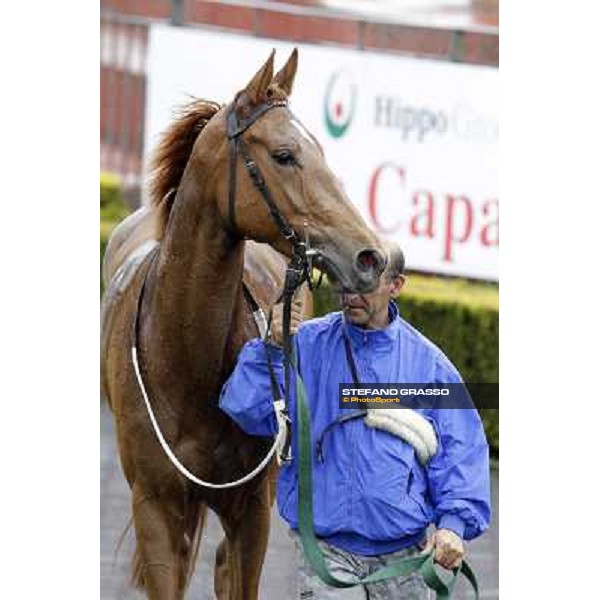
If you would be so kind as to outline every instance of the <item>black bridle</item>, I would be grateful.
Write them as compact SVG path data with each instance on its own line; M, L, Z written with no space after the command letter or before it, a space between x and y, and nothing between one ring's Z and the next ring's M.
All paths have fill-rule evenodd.
M285 377L285 391L283 398L275 377L275 373L269 355L269 365L272 387L276 408L285 420L286 432L283 454L287 456L289 452L291 436L291 424L284 400L289 397L290 366L292 361L290 327L292 298L295 291L307 279L311 287L310 275L312 268L312 258L318 251L308 249L309 245L308 238L304 242L300 240L296 232L292 229L274 201L258 166L252 158L248 147L241 136L252 124L270 109L278 107L286 107L288 103L281 101L271 101L259 105L246 119L240 119L235 112L235 102L227 117L227 132L230 148L229 209L230 233L236 237L240 237L235 231L235 219L236 175L238 152L241 156L255 186L267 204L272 218L277 225L282 235L292 246L292 255L286 271L284 288L277 303L283 299L284 307L283 323L284 331ZM198 485L213 488L235 487L256 476L265 466L280 442L280 434L278 434L272 447L259 466L244 477L226 484L217 484L204 481L193 474L178 459L170 448L162 433L150 404L144 381L142 355L138 356L140 332L140 317L148 275L159 253L158 243L153 249L145 267L142 283L138 292L132 326L132 339L131 358L134 372L156 435L167 456L180 473ZM270 333L272 313L271 309L265 339Z
M241 157L255 187L260 193L268 208L271 218L277 226L283 238L292 245L292 255L286 270L284 288L276 303L283 302L284 387L283 398L285 405L284 412L288 428L287 442L282 454L284 459L288 460L291 441L291 430L286 400L290 397L289 393L292 349L290 332L291 320L291 306L294 292L307 280L311 289L312 258L318 252L309 248L309 240L302 241L281 212L270 192L264 177L258 165L253 159L248 146L241 136L249 127L270 110L279 107L288 108L287 100L271 100L258 105L246 118L240 118L236 111L235 101L227 114L227 133L229 145L228 227L231 232L236 233L235 210L238 153ZM275 401L281 400L281 392L277 383L271 358L267 348L267 355L273 396ZM270 334L272 315L271 311L265 336L265 341Z
M270 110L278 107L287 108L287 100L270 100L259 105L246 117L242 119L237 115L235 101L227 114L227 134L229 142L228 228L231 232L236 232L235 211L237 172L237 156L240 155L254 185L267 205L271 218L277 226L283 238L292 245L292 255L286 271L285 285L282 295L284 301L288 293L292 293L305 281L310 282L310 276L312 269L312 258L316 254L316 250L310 250L308 238L304 241L300 239L278 207L270 192L260 168L252 157L249 147L242 138L243 133L262 116Z
M252 111L248 117L242 119L237 115L235 101L227 115L227 133L229 144L229 195L228 228L231 235L239 238L235 223L236 178L238 154L240 155L254 185L260 193L268 207L271 217L277 226L283 238L292 245L292 254L286 270L283 292L275 303L283 302L283 331L284 371L285 375L283 397L276 378L271 358L267 348L267 355L273 398L276 404L284 407L281 411L286 423L287 432L285 444L282 453L284 460L289 460L291 443L291 424L286 401L289 397L290 375L293 360L290 330L291 322L291 306L294 292L307 280L309 288L313 289L311 278L313 257L319 254L317 250L310 249L308 235L303 242L289 224L274 200L259 167L253 159L247 144L243 140L242 135L247 129L269 110L279 107L287 108L287 101L273 100L261 104ZM159 245L155 246L147 266L138 294L132 326L132 359L140 387L145 395L142 374L143 370L142 357L137 355L140 333L140 316L148 274L158 254ZM271 309L265 334L265 341L269 338L273 311ZM202 481L201 485L212 485Z

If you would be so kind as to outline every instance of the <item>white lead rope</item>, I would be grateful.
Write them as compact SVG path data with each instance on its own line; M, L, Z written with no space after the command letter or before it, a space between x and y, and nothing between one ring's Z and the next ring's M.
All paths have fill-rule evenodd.
M143 396L144 401L157 438L161 445L165 453L177 470L188 479L198 485L214 489L223 489L236 487L241 485L252 479L262 471L267 465L276 451L283 448L286 434L285 418L282 411L285 405L282 400L275 401L275 410L277 418L278 428L278 432L275 440L271 448L268 453L259 465L252 471L245 476L235 481L222 484L211 483L203 480L197 477L192 473L180 462L171 449L164 438L160 429L153 411L151 407L143 381L139 369L136 346L132 346L131 352L134 369L137 381Z

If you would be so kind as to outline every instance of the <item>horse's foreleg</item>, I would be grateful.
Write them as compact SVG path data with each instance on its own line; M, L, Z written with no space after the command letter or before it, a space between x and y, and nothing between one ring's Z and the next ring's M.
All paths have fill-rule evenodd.
M145 492L139 485L133 485L133 514L137 543L137 550L141 564L141 575L142 583L150 600L180 600L182 596L180 554L179 542L183 539L184 521L177 513L177 507L163 500L159 501Z
M215 574L215 591L219 600L257 600L259 581L268 543L271 506L268 481L265 477L257 490L251 493L244 504L245 508L242 514L232 517L220 515L226 538L219 546ZM226 549L226 564L221 563ZM226 583L222 580L226 577Z

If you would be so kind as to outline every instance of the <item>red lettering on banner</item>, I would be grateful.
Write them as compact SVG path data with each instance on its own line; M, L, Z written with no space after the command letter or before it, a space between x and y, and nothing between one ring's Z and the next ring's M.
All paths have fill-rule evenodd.
M457 245L476 243L485 248L497 247L499 243L499 202L497 198L489 199L480 205L464 194L441 193L437 195L428 189L407 190L406 172L404 168L387 161L376 168L369 182L368 197L368 211L373 225L380 233L387 234L399 233L415 239L438 241L441 251L441 260L454 264ZM407 229L402 228L403 220L399 218L391 224L380 213L380 204L386 200L380 188L382 175L386 169L394 172L400 184L396 192L392 192L387 202L394 202L394 206L398 208L403 201L407 201L409 196L413 210L407 224ZM442 231L436 218L444 223ZM399 209L397 214L404 214ZM392 207L388 203L388 211Z
M481 245L489 247L499 245L499 203L497 199L493 199L485 202L483 208L483 213L486 217L492 212L494 213L495 219L484 226L481 231L480 237ZM495 232L492 238L491 232Z
M473 222L473 212L470 200L465 196L460 196L446 195L446 221L444 245L444 260L452 263L452 252L454 243L464 243L469 237L471 233ZM456 224L455 208L460 205L463 207L464 223L460 237L455 237L456 233L454 229Z
M425 200L425 209L412 217L410 223L410 230L413 236L417 237L421 236L425 236L431 239L434 237L434 208L435 210L434 196L429 192L424 190L420 190L415 192L412 198L412 202L413 206L419 206L421 197ZM424 224L422 230L418 227L419 222Z
M377 211L378 193L378 189L379 179L384 169L389 168L393 169L398 174L403 186L404 184L404 170L391 163L384 163L375 170L370 182L368 194L368 207L370 216L375 226L383 233L393 233L400 225L400 221L399 221L390 227L384 227L379 220Z

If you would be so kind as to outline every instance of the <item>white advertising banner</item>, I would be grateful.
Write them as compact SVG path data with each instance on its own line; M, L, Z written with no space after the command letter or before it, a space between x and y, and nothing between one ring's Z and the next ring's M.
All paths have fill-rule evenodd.
M408 269L498 281L499 208L497 174L498 119L497 113L498 69L312 45L299 45L299 66L290 108L322 144L328 162L368 224L383 237L397 240L405 251ZM173 109L192 96L228 103L276 48L276 69L282 65L295 45L278 41L158 25L151 28L147 71L146 154L151 151L160 133L172 119Z

